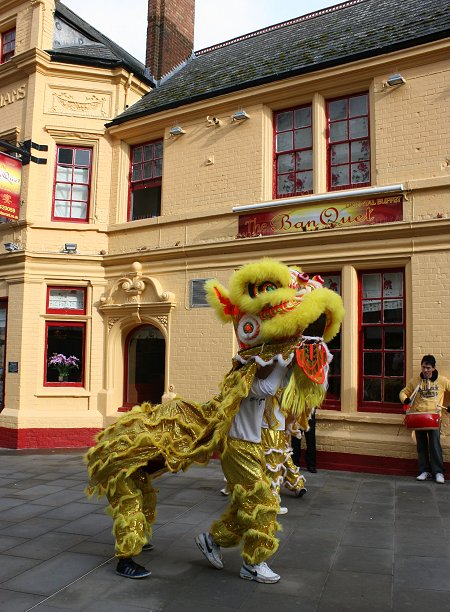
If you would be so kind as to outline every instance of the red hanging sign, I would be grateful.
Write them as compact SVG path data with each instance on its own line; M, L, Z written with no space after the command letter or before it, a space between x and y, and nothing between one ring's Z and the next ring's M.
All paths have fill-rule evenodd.
M21 174L22 164L20 160L4 153L0 152L0 216L15 220L19 220L21 181Z

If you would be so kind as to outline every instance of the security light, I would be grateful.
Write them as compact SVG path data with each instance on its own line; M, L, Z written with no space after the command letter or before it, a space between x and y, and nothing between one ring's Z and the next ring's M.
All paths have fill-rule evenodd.
M176 125L172 127L171 127L169 131L170 136L178 136L184 134L185 134L185 132L180 125Z
M387 79L386 84L391 87L402 85L406 82L405 78L399 73L396 73L392 75Z
M7 251L12 252L20 250L20 246L16 244L11 242L6 242L8 243L4 243L4 247Z
M234 122L238 122L243 121L250 118L250 117L246 112L245 110L241 109L233 113L232 117L232 121Z
M73 254L77 253L77 244L75 243L66 243L65 242L63 251L64 253Z

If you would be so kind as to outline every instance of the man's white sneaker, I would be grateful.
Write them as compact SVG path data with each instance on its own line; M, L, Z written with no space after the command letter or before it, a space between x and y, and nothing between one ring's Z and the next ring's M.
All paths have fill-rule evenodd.
M194 539L197 545L211 565L218 569L222 569L223 567L222 557L220 547L214 541L212 537L209 533L201 533Z
M287 507L283 507L281 506L278 511L277 514L279 515L283 515L288 513L288 509Z
M419 481L424 481L431 477L431 476L432 475L427 472L423 472L419 475L418 475L416 479Z
M226 487L225 487L221 489L220 492L222 495L227 496L229 495L229 492Z
M259 564L253 565L248 564L244 562L241 568L240 573L240 577L247 580L252 580L261 583L275 583L280 580L280 576L271 570L265 562Z
M441 473L437 473L435 476L435 481L440 484L444 484L445 483L445 479L443 474Z

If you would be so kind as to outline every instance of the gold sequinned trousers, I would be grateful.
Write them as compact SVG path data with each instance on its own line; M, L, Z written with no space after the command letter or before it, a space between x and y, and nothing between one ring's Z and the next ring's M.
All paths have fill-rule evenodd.
M300 471L299 467L295 466L292 460L292 450L287 441L286 435L284 430L277 430L266 428L262 428L261 443L265 455L266 467L266 474L271 482L272 488L279 497L281 485L292 491L296 492L301 489L305 488L305 480Z
M275 553L278 547L278 540L275 536L276 531L281 528L276 519L279 504L276 496L272 491L270 482L265 473L265 466L264 455L260 444L228 438L226 448L221 456L222 468L231 492L228 508L220 518L211 525L210 532L217 544L223 547L242 546L241 554L245 562L251 564L257 564L263 562Z
M114 494L108 494L108 500L110 504L106 511L113 517L113 534L116 540L116 557L130 557L138 555L141 551L144 544L151 539L152 526L156 518L156 506L157 498L156 491L152 485L152 478L140 468L127 477L118 477Z

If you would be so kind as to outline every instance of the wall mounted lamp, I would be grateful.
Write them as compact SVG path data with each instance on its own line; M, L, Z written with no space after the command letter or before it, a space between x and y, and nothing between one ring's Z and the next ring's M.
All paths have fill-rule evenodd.
M76 254L77 252L77 244L75 243L65 243L64 246L63 253L72 254Z
M8 252L12 252L16 251L21 250L21 248L18 244L10 242L6 242L8 243L4 243L4 247Z
M183 134L185 134L185 130L183 130L181 126L177 125L170 127L169 133L171 137L179 136Z
M231 117L233 122L239 122L244 121L250 118L250 117L246 112L245 110L241 109L235 112L234 112L232 116Z
M401 85L405 84L406 80L400 73L396 73L389 76L389 77L386 81L386 85L390 87L398 86Z

